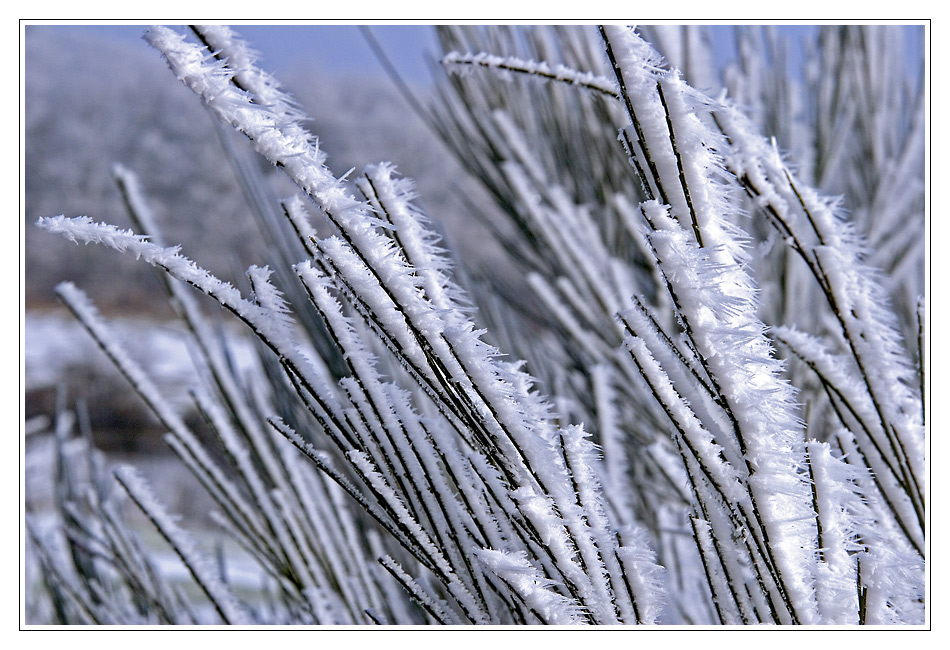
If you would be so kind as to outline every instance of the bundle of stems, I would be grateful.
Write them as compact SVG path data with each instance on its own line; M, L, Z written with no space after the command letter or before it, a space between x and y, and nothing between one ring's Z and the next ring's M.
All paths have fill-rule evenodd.
M537 301L532 310L464 291L409 182L390 164L370 165L352 179L333 175L299 108L256 63L246 44L227 27L194 26L190 38L156 26L145 37L210 111L297 185L297 196L274 202L255 167L229 146L229 156L266 231L273 267L248 268L243 290L214 276L163 242L134 173L117 166L116 179L139 234L83 217L40 218L41 228L132 255L157 268L172 304L191 332L196 353L194 403L215 436L201 440L125 351L84 293L67 282L57 292L169 430L167 442L217 503L216 519L261 569L269 584L263 601L241 597L131 468L115 471L116 490L85 491L70 459L68 412L60 412L61 503L69 560L40 534L34 535L57 620L67 623L545 624L726 623L842 624L923 623L926 496L922 373L901 340L901 325L856 226L843 221L837 205L791 170L769 141L725 96L715 100L693 89L635 29L440 29L450 72L432 116L442 137L493 196L508 222L495 221ZM201 596L188 599L156 571L115 504L124 493L144 512L187 568ZM211 327L194 289L233 315L260 344L258 364L245 375L229 362L227 343ZM766 309L777 277L827 305L814 322L785 320L799 295L784 298L785 311ZM772 266L750 253L749 214L772 227L789 254ZM878 167L882 178L910 173L912 150L903 165ZM801 360L792 374L776 353L776 341ZM477 326L472 303L482 305L489 332ZM85 480L105 486L101 470L91 464ZM509 362L489 339L529 361ZM137 594L134 607L119 605L128 592ZM894 248L891 267L907 268Z

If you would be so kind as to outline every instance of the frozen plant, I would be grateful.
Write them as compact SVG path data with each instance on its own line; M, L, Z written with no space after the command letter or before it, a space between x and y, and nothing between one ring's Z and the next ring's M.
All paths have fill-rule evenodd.
M440 29L450 72L432 116L442 137L502 207L491 228L508 233L500 244L523 266L534 304L506 302L513 290L487 296L484 282L466 292L416 200L412 183L385 163L335 177L295 103L258 67L248 47L227 27L194 26L190 39L165 27L150 28L145 37L207 109L298 185L298 195L277 203L239 151L229 153L270 240L270 266L249 268L242 289L213 275L162 240L135 175L117 166L116 179L139 234L85 217L44 217L39 226L77 242L96 243L136 257L158 269L173 305L193 334L196 363L194 402L214 435L207 441L189 427L122 347L84 293L67 282L57 292L169 430L168 443L218 504L214 517L267 577L263 596L243 597L132 469L118 469L111 484L88 453L69 454L70 417L64 409L58 416L60 506L66 553L29 525L55 616L62 623L407 624L634 624L641 623L922 624L925 620L926 472L922 361L909 356L881 274L872 267L857 227L785 162L759 130L724 94L715 100L696 90L633 28L507 30ZM160 575L117 506L126 494L172 546L198 589L188 596ZM231 312L261 344L258 367L248 377L235 371L193 290ZM766 308L784 281L825 305L812 321L779 320L801 295L784 296L785 311ZM880 183L915 168L911 150L905 166L878 166ZM780 266L755 256L768 246L787 247ZM778 357L776 342L798 359L793 367ZM503 56L482 50L510 47L530 50ZM478 329L473 302L490 328Z
M901 334L921 345L923 276L923 88L901 79L895 70L904 55L900 27L830 27L820 30L803 85L761 63L782 58L776 34L753 28L737 29L742 64L726 71L725 80L755 121L736 110L727 93L715 101L682 85L678 73L640 42L632 60L625 45L606 58L592 54L622 40L621 34L554 27L527 31L463 27L440 29L447 60L459 74L444 86L439 126L464 163L489 187L516 226L505 247L519 260L542 304L531 338L508 338L573 417L590 425L608 460L608 500L624 513L629 505L652 534L679 620L754 622L762 609L803 622L785 578L800 579L801 559L782 557L781 545L804 520L803 496L821 493L810 461L820 443L834 446L842 486L863 485L845 508L871 528L849 533L856 544L834 557L848 557L849 568L817 566L818 620L848 622L923 620L924 500L923 359L903 346ZM714 86L710 34L703 27L642 27L697 84ZM868 562L875 555L895 568L885 591L902 593L877 620L866 608ZM800 155L792 169L760 132L786 134ZM796 494L772 511L788 530L775 538L759 482L778 500ZM888 253L875 253L862 243L860 232L892 232ZM816 502L819 555L830 561L824 515ZM772 365L769 338L793 357L787 369ZM624 125L621 152L596 149ZM764 605L747 606L746 594L768 593L774 578L777 589ZM876 550L868 543L885 524L895 536ZM703 549L701 564L686 560L683 540ZM821 195L846 188L847 220L841 203ZM692 596L707 581L715 597L709 603ZM695 513L699 501L700 527L684 526L684 511ZM513 54L503 58L478 53L501 44ZM753 568L753 586L727 574ZM829 575L849 576L829 598ZM490 328L518 328L510 316L491 322ZM624 339L636 362L615 353ZM743 497L731 491L735 480L745 485ZM828 122L842 130L828 141ZM865 507L888 510L868 518Z

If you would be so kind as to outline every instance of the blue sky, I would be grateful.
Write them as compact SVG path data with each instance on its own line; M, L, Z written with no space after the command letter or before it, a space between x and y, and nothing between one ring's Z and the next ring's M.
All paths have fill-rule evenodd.
M315 63L317 67L334 74L385 74L369 46L358 25L341 23L329 24L297 24L234 24L235 29L241 33L261 55L261 67L279 76L299 64ZM408 81L423 84L431 79L426 57L430 59L438 51L432 25L418 24L378 24L370 27L401 75ZM80 29L131 42L139 40L146 25L104 25L76 24L62 27L62 29ZM717 39L718 55L727 58L734 56L728 25L722 25L722 38ZM793 39L796 34L803 34L814 27L808 25L781 25L780 30ZM795 58L800 51L793 48L791 52L793 70L798 62ZM911 51L919 51L920 41L909 44ZM923 29L917 30L918 38L923 38ZM916 65L916 57L912 55L909 59Z
M318 62L319 67L329 72L342 74L357 73L384 73L357 25L303 25L298 23L290 25L269 25L235 24L235 28L261 55L260 61L262 68L279 76L296 65L312 61ZM425 54L434 55L437 50L433 27L429 25L373 25L371 29L392 60L394 65L407 80L423 83L431 79L425 58ZM81 30L131 42L139 41L147 25L76 25L63 25L62 29Z

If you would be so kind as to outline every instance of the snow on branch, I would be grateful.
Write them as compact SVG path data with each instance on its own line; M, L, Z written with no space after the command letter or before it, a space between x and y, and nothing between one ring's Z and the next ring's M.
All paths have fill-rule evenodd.
M526 60L511 56L505 57L490 54L483 52L475 54L469 53L464 54L454 51L444 55L440 62L451 73L464 73L474 67L481 67L500 72L513 72L535 76L548 80L564 82L614 98L618 97L615 83L606 77L595 75L590 72L580 72L562 64L551 65L543 61Z
M891 505L918 551L922 551L925 475L924 432L916 376L879 273L868 265L864 243L850 222L843 218L836 201L828 200L800 181L785 165L773 144L758 136L747 118L729 106L715 113L717 125L730 141L726 164L792 250L804 261L837 326L836 339L843 342L846 362L833 368L824 360L828 356L790 329L777 330L816 372L832 381L830 386L847 411L844 416L846 427L853 415L858 421L855 433L885 492L898 483L905 496L893 497ZM839 346L834 340L818 344L831 350ZM913 513L902 512L908 499Z
M745 235L736 225L735 210L721 163L711 149L719 137L699 117L709 115L710 109L672 73L657 68L658 56L632 30L604 26L602 32L631 124L625 137L635 165L657 198L640 206L651 232L647 235L685 333L713 387L732 430L720 431L722 447L738 446L742 459L736 467L748 496L737 501L768 555L769 569L790 619L805 623L815 620L812 562L815 544L814 513L807 484L800 476L805 460L803 427L795 411L795 392L785 379L757 314L756 287L746 268ZM648 368L645 352L640 354L641 369ZM667 381L654 380L655 390Z
M201 589L208 597L226 624L243 624L251 622L240 604L225 584L220 581L213 568L210 561L197 547L192 537L178 526L157 501L150 488L135 468L127 465L114 471L116 478L132 499L154 525L180 558Z

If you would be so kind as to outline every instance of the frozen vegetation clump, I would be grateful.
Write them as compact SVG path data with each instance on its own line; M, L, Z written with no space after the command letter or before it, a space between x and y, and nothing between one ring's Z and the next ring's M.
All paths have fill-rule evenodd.
M260 576L253 589L232 579L228 559L178 522L135 468L107 471L69 408L53 419L57 464L56 517L27 514L29 550L37 560L49 620L67 624L605 625L622 624L924 624L927 501L924 264L924 88L906 80L902 27L830 27L818 29L801 79L779 73L780 41L772 31L737 29L739 59L717 80L708 32L699 27L439 28L446 71L426 118L495 205L477 211L507 264L496 273L452 260L408 180L387 162L335 175L296 103L259 67L245 43L227 27L195 26L187 35L157 26L144 37L214 116L296 184L298 194L277 202L254 164L225 137L227 154L260 221L267 266L253 266L232 285L164 241L134 172L117 165L114 174L136 232L87 217L40 217L38 226L75 242L108 247L156 268L176 313L188 327L195 367L191 396L211 435L199 435L121 344L85 293L67 281L56 292L156 414L170 446L216 504L211 516ZM258 342L257 364L237 371L209 308L216 302ZM143 538L156 530L187 571L171 576ZM133 524L127 502L148 520Z

